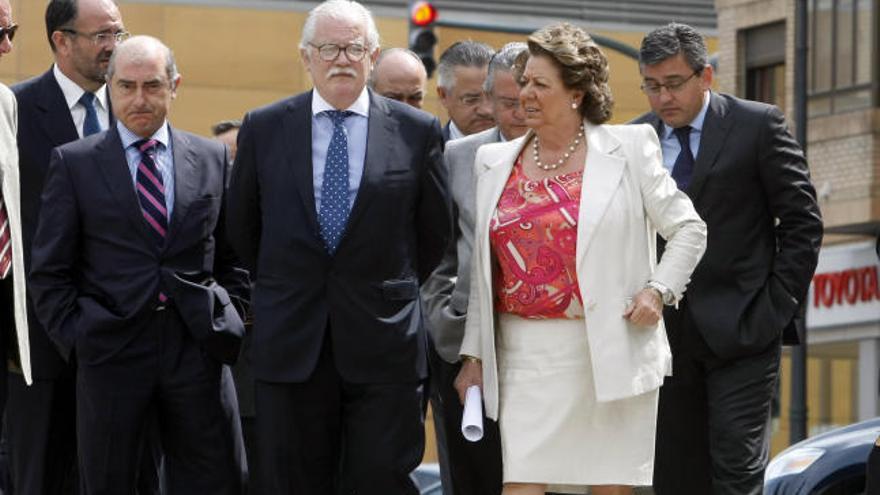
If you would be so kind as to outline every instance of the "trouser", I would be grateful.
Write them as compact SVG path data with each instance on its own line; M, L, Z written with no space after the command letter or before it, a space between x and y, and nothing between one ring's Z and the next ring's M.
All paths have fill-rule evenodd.
M238 495L241 491L239 471L235 459L233 438L221 399L221 365L205 353L189 334L173 307L150 314L151 320L125 349L98 365L80 364L77 379L77 427L83 491L87 495L131 493L134 489L143 450L144 436L155 430L149 428L151 415L155 415L163 459L163 483L170 494L219 494Z
M14 493L25 495L69 495L77 493L78 479L77 462L75 368L71 365L54 379L35 379L31 386L26 386L23 375L13 372L9 372L8 399L6 413L6 431Z
M781 351L780 340L776 340L760 353L734 359L721 359L709 348L692 319L685 302L676 310L668 307L664 317L673 357L673 375L666 379L660 391L654 477L654 489L657 495L705 494L724 495L761 495L763 491L763 478L769 455L769 431L771 404L777 384Z
M424 427L422 417L422 383L418 381L393 383L353 383L345 381L339 374L334 363L329 337L325 341L315 370L305 383L279 383L257 380L255 386L257 448L259 461L257 476L262 493L276 495L417 495L418 491L409 474L420 464L424 450Z
M454 387L454 382L461 367L461 363L447 363L435 351L430 354L432 395L432 408L435 413L435 428L438 446L444 444L448 453L448 459L440 458L441 464L446 461L449 475L449 485L444 484L444 494L449 495L487 495L500 494L502 487L502 466L500 436L497 423L485 417L483 418L484 434L479 442L468 442L461 433L461 425L463 406Z

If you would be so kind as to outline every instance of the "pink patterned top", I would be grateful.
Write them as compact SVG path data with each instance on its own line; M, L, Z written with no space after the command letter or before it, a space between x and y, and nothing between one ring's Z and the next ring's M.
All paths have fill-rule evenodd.
M523 172L521 155L517 160L498 203L496 211L490 223L490 241L494 258L494 280L495 306L497 311L511 313L524 318L541 319L559 318L570 319L583 318L584 312L575 270L577 227L583 172L579 171L540 180L530 180Z

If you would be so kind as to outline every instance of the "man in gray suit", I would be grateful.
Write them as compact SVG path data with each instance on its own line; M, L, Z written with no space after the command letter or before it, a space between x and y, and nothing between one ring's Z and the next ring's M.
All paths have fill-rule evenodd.
M444 156L449 175L456 218L456 237L440 264L424 286L422 292L428 326L436 351L431 361L434 415L438 445L447 445L448 459L440 458L442 471L449 476L444 481L444 493L457 495L474 494L486 495L500 493L502 484L501 457L497 425L484 417L484 439L475 443L466 442L460 432L462 405L452 384L460 368L459 350L462 340L470 286L469 279L474 227L474 188L473 165L477 149L485 144L518 138L527 131L519 101L519 89L511 72L514 61L527 46L523 43L509 43L491 58L484 86L497 126L448 143Z

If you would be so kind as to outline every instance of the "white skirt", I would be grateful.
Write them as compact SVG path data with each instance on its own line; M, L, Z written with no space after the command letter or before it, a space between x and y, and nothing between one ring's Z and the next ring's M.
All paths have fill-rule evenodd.
M502 313L496 342L499 371L499 424L501 436L504 482L551 484L551 491L570 492L572 488L593 485L650 485L652 481L657 408L659 389L638 396L609 402L598 402L594 390L592 368L584 320L533 320Z

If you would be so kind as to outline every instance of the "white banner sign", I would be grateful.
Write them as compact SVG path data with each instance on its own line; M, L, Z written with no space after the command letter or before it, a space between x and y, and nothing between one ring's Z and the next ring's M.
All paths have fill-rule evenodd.
M808 298L807 321L808 328L836 326L880 321L880 268L874 242L862 242L844 245L824 247L820 253L817 269L812 281Z

